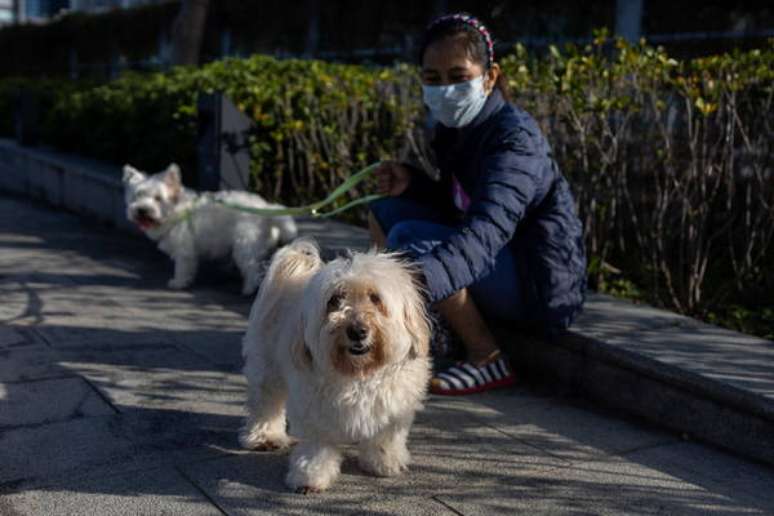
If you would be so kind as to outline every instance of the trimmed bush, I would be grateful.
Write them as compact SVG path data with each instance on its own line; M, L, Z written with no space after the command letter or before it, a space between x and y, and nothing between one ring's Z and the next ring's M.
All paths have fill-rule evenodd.
M560 166L574 187L590 256L592 286L606 289L614 271L623 270L626 278L644 287L649 301L693 315L706 316L710 308L743 296L748 304L757 296L772 298L774 279L774 137L774 41L765 49L721 55L681 62L671 59L662 49L613 41L600 32L592 45L581 48L569 47L562 52L552 47L547 59L531 60L521 47L503 63L519 102L537 117L552 142Z
M46 141L59 148L118 163L130 162L148 170L160 169L170 161L179 161L189 173L195 165L196 101L199 93L223 92L255 121L255 129L251 135L252 167L255 189L266 196L293 204L321 198L333 187L356 170L379 158L404 153L410 139L405 137L419 116L418 88L413 70L405 67L378 70L313 61L281 60L256 55L248 59L228 59L197 68L177 68L166 74L129 74L114 82L67 96L52 109L46 124Z
M88 88L94 84L84 81L66 81L54 79L34 79L17 77L0 80L0 137L11 138L16 136L15 122L17 98L21 93L27 93L35 99L38 105L38 111L41 117L45 117L59 101L78 91Z

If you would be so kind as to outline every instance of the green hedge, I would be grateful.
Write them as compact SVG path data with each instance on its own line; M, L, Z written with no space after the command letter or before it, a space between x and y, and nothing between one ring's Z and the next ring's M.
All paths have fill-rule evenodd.
M733 299L745 304L761 302L774 304L774 92L774 40L765 48L684 61L673 60L662 49L610 40L601 32L592 44L582 48L552 49L547 59L533 60L520 48L503 63L519 102L538 118L553 145L557 159L575 190L590 256L592 285L600 289L614 288L610 283L622 280L618 270L646 291L648 300L702 317Z
M759 303L774 307L774 180L773 145L774 42L762 49L678 62L659 48L613 41L600 32L592 45L552 50L546 57L533 58L519 47L501 62L517 102L533 114L546 132L560 166L573 185L590 255L592 285L599 289L633 296L686 313L715 320L727 316L736 321L771 321L769 316L743 318L740 314ZM179 68L165 74L130 74L108 84L59 96L45 123L45 141L59 148L117 163L129 162L156 171L174 159L190 171L195 165L196 99L199 92L225 91L257 125L252 141L254 189L265 195L292 205L317 200L349 174L377 158L423 156L426 143L419 127L422 110L415 67L375 68L254 56L220 61L198 68Z
M94 83L83 81L66 81L55 79L33 79L16 77L0 80L0 137L10 138L15 137L15 122L17 99L19 95L25 92L35 98L38 105L39 115L44 118L50 113L54 106L76 92L92 87Z
M130 74L114 82L67 96L56 105L46 121L45 140L58 148L118 163L129 162L148 170L159 169L171 161L178 161L189 173L195 167L196 100L199 93L223 92L254 120L256 128L251 137L254 186L262 194L294 204L321 197L343 178L377 158L393 155L406 145L405 134L412 128L420 107L413 87L416 77L407 67L379 70L314 61L280 60L257 55L247 59L228 59L197 68L177 68L166 74Z

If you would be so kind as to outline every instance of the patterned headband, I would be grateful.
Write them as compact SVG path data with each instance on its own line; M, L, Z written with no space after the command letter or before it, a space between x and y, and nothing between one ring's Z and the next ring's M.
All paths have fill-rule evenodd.
M427 29L428 31L438 26L448 24L454 22L459 22L474 28L483 37L487 50L489 67L491 67L494 62L494 51L493 42L489 30L476 18L470 15L458 13L456 14L445 15L438 18L431 22Z

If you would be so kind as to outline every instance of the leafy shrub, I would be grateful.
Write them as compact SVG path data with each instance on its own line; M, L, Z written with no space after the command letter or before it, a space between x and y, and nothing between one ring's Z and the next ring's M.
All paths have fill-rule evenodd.
M41 117L45 116L60 100L77 91L88 87L90 83L83 81L76 82L50 79L33 79L17 77L0 80L0 137L10 138L16 136L15 122L17 98L22 92L29 94L36 100L39 113Z
M601 32L592 44L582 48L552 49L546 59L532 59L520 48L503 63L519 101L538 118L553 145L557 160L574 187L590 256L592 284L600 288L609 283L606 271L622 269L625 277L645 287L647 300L685 313L706 317L711 307L761 291L774 281L774 148L774 116L774 47L680 62L670 58L662 49L610 40Z
M128 161L148 169L159 169L172 160L179 161L188 172L194 168L197 106L198 94L222 91L256 123L251 135L252 167L255 188L262 194L294 204L318 199L354 171L379 158L401 153L409 140L404 136L413 129L420 108L414 71L404 67L374 70L356 66L332 64L318 61L280 60L257 55L247 59L228 59L197 68L175 68L170 73L130 74L109 84L70 95L55 106L47 122L47 141L59 148L119 163Z

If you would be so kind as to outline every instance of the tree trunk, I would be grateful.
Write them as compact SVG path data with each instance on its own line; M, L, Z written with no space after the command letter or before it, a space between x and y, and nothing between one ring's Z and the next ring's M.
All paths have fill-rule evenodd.
M616 35L620 36L632 43L638 41L641 35L642 25L643 6L644 0L616 0L615 31Z
M308 26L304 52L304 56L307 58L314 58L317 53L319 48L320 32L320 19L321 9L320 0L307 0L306 4L308 21Z
M182 0L180 10L172 27L172 65L198 65L209 4L209 0Z

